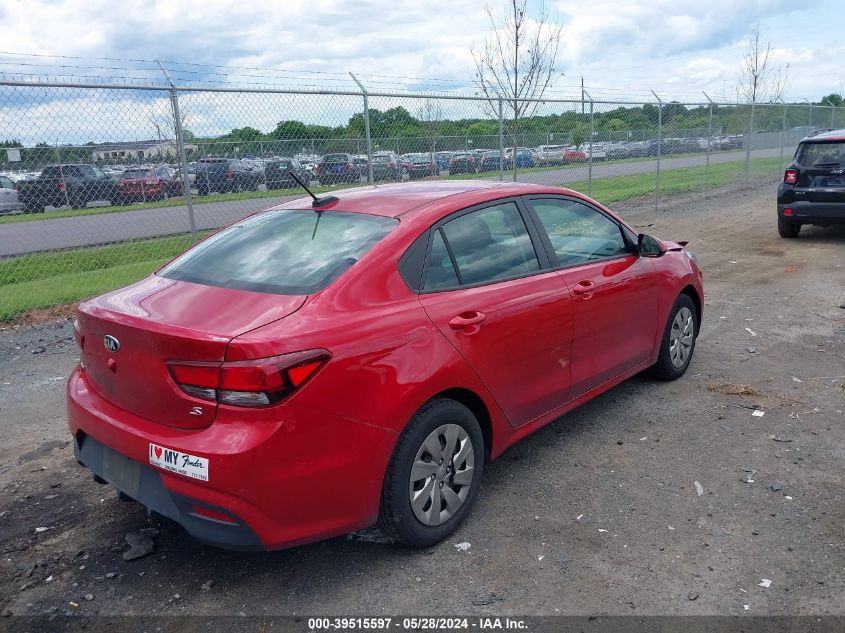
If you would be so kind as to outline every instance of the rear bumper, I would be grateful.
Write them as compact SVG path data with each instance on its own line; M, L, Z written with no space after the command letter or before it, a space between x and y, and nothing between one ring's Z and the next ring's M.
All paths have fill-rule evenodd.
M152 512L173 520L180 524L197 540L223 548L247 551L259 551L265 549L259 538L243 520L220 508L198 499L171 492L165 485L160 473L150 467L133 462L133 469L137 483L134 490L122 489L129 487L112 480L104 465L106 453L111 449L80 431L74 438L74 454L78 463L146 507ZM203 516L197 513L197 506L210 510L218 514L230 517L231 522Z
M778 217L796 224L817 224L824 225L845 224L845 202L812 202L799 201L788 203L779 203L777 207ZM788 208L792 210L792 216L785 215L784 210Z
M67 388L68 423L75 442L78 461L100 478L128 489L121 490L153 511L176 521L198 540L228 549L251 550L279 549L344 534L376 523L383 477L396 438L394 433L364 423L296 405L296 397L274 409L274 419L253 419L248 413L221 406L214 423L202 429L178 429L141 418L115 406L96 393L89 382L85 370L77 367L69 378ZM150 465L151 444L208 460L207 481L194 479ZM104 472L103 456L108 450L134 462L141 484L131 487ZM195 512L195 505L228 516L233 522L218 521Z

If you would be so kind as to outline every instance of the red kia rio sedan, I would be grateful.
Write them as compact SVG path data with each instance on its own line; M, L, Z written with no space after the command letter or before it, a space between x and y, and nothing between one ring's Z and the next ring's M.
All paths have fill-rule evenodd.
M600 204L574 191L531 184L448 181L348 189L329 199L292 201L250 216L210 236L144 280L80 304L75 326L82 357L67 383L68 415L77 459L101 483L109 483L156 514L175 520L197 539L230 549L277 549L346 533L376 524L401 543L424 548L445 539L465 519L479 491L485 464L514 442L646 368L662 379L678 379L690 364L702 314L702 274L685 246L642 235Z

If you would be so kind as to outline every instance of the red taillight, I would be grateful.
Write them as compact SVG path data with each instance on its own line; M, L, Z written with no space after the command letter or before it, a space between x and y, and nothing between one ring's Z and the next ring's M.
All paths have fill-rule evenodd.
M234 176L234 174L232 170L230 169L226 171L226 176L228 179L232 179Z
M58 190L63 191L65 190L65 183L64 181L60 181L57 186Z
M321 166L318 164L317 166L316 164L315 171L318 175L319 174L321 170Z
M451 159L449 164L452 165L454 165L456 162L456 160L452 159Z
M312 350L255 360L215 363L169 362L168 367L174 380L182 390L194 397L237 406L258 407L277 404L289 396L315 374L328 361L329 353L323 350Z
M786 169L784 175L784 182L788 184L796 184L798 181L799 174L798 170L794 169Z
M783 215L786 216L790 217L793 216L793 212L791 208L785 208L783 211Z
M351 171L353 168L353 164L351 163L346 163L346 169L347 171Z

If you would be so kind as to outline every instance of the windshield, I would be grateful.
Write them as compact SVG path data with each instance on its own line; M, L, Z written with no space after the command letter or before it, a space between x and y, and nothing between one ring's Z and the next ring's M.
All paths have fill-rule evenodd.
M382 164L392 162L392 157L383 155L381 156L373 156L372 162L375 164Z
M328 154L323 157L322 162L347 162L349 157L345 154Z
M804 166L811 167L816 166L845 167L845 142L829 142L825 143L804 143L800 145L795 159L797 163Z
M250 217L211 237L164 267L158 274L165 278L207 285L266 293L302 295L317 292L339 277L391 231L398 223L397 219L363 214L325 211L319 213L309 210L267 211Z

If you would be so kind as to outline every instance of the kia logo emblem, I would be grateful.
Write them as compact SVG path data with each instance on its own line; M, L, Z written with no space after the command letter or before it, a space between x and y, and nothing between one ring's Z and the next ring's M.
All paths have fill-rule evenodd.
M120 342L114 336L110 335L105 335L103 341L105 348L110 352L115 353L119 351L120 347Z

